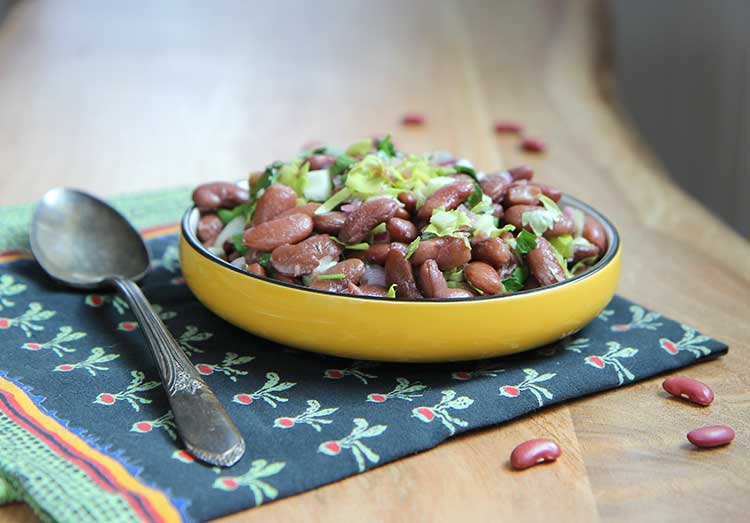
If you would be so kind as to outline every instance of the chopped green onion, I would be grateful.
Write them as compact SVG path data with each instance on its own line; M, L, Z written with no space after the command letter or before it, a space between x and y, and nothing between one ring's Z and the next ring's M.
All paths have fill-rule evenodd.
M388 158L394 158L397 156L394 145L391 140L391 136L390 134L378 142L377 150L382 153Z
M248 251L248 247L243 243L243 234L245 234L241 232L233 235L231 238L233 244L236 252L243 256Z
M517 245L517 249L521 255L526 254L535 248L536 248L537 240L535 235L523 229L519 234L516 239Z
M219 209L217 214L220 219L225 225L233 219L238 216L244 214L247 218L249 207L247 203L239 205L230 210L226 209Z
M270 253L262 253L259 257L259 262L257 262L267 270L271 270L271 260L272 254Z
M339 174L347 169L357 161L350 156L345 154L337 157L334 165L329 168L329 172L332 177Z
M396 289L397 285L396 284L392 284L389 288L386 294L386 297L391 298L395 298L396 296Z
M317 276L318 280L336 280L345 279L346 275L342 273L337 273L339 274L321 274Z
M476 170L472 167L468 165L464 165L460 163L457 163L453 165L455 172L460 173L466 174L470 176L476 180L477 175Z
M527 278L527 274L525 272L521 267L517 267L513 272L511 276L502 280L503 286L506 292L516 292L522 289L524 285Z
M263 174L253 187L250 194L252 198L256 198L259 192L275 182L279 175L279 168L283 166L283 162L277 161L266 168Z
M471 210L480 203L482 202L483 196L483 192L481 187L478 183L474 183L474 192L466 199L465 203Z
M421 240L418 236L416 239L409 244L407 252L405 258L406 259L408 260L414 253L417 249L421 241Z
M369 244L365 242L360 242L362 243L352 244L344 244L344 248L348 250L357 250L364 251L368 249L369 249L370 245Z
M382 233L386 232L387 228L386 223L384 222L378 225L374 228L373 228L371 232L373 235Z

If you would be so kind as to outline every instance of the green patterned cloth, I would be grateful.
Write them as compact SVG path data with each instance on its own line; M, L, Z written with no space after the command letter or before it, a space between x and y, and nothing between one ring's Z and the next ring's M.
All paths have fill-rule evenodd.
M183 213L190 203L191 189L187 187L116 196L106 200L134 224L135 228L142 229L154 226L175 223L179 221ZM13 251L25 251L29 249L28 236L28 229L36 204L24 204L0 208L0 252Z

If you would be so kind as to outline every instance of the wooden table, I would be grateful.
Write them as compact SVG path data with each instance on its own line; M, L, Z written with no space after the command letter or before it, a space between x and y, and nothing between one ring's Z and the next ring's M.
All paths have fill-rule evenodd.
M614 97L605 25L595 1L502 2L364 1L330 2L118 3L68 0L57 2L22 2L11 10L0 32L0 205L34 200L53 185L75 185L103 195L238 177L277 158L289 156L311 138L341 143L390 130L406 150L451 149L489 169L526 162L537 168L540 177L601 208L618 226L625 242L621 294L691 324L731 345L729 356L684 371L713 385L719 398L711 408L693 408L660 396L660 378L553 408L503 426L462 436L435 449L326 487L223 519L226 523L311 520L497 521L558 520L676 521L747 520L750 509L750 247L674 185L631 128ZM564 457L555 465L520 473L510 472L506 459L515 443L542 434L554 436L564 448ZM690 428L709 423L729 423L739 434L730 447L708 452L693 451L683 437ZM515 138L493 136L493 118L515 118L550 145L548 154L532 156L519 153ZM0 523L35 521L29 510L17 504L0 510ZM405 111L423 111L430 120L424 128L404 129L397 122Z

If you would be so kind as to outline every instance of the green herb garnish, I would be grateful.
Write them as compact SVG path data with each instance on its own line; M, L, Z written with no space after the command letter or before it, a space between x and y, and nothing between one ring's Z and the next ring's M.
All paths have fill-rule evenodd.
M258 263L267 270L271 270L271 260L272 254L270 253L264 253L260 254Z
M332 177L337 175L344 171L354 164L357 160L347 155L338 156L334 165L329 168L329 172Z
M459 163L453 165L455 172L460 173L466 174L470 176L476 180L477 176L476 170L472 167L467 165L463 165Z
M517 237L516 240L517 249L520 254L525 255L536 247L537 243L537 239L535 235L525 230L522 230Z
M250 206L246 203L239 205L230 210L226 209L220 209L216 212L221 221L226 225L231 221L238 216L243 215L248 216Z
M397 285L396 284L392 284L389 288L386 294L386 297L391 298L395 298L396 296L396 289Z
M524 287L527 276L526 272L522 267L517 267L513 272L511 276L502 280L503 286L506 292L516 292L520 290Z
M474 192L469 196L465 202L466 206L470 209L472 209L480 203L482 202L483 198L483 192L481 187L478 183L474 183Z
M389 158L394 158L397 156L394 145L391 140L391 136L390 134L378 142L377 150L382 153Z
M248 247L243 243L243 233L241 232L231 236L231 240L234 246L236 252L243 256L248 251Z

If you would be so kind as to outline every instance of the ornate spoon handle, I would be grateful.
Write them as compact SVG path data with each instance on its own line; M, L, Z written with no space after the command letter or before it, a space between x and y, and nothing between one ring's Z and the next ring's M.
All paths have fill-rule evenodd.
M228 467L237 462L245 452L245 443L240 433L214 394L200 376L158 316L153 312L148 301L136 283L128 279L116 277L111 282L118 288L130 305L144 333L162 379L178 432L190 453L209 464Z

